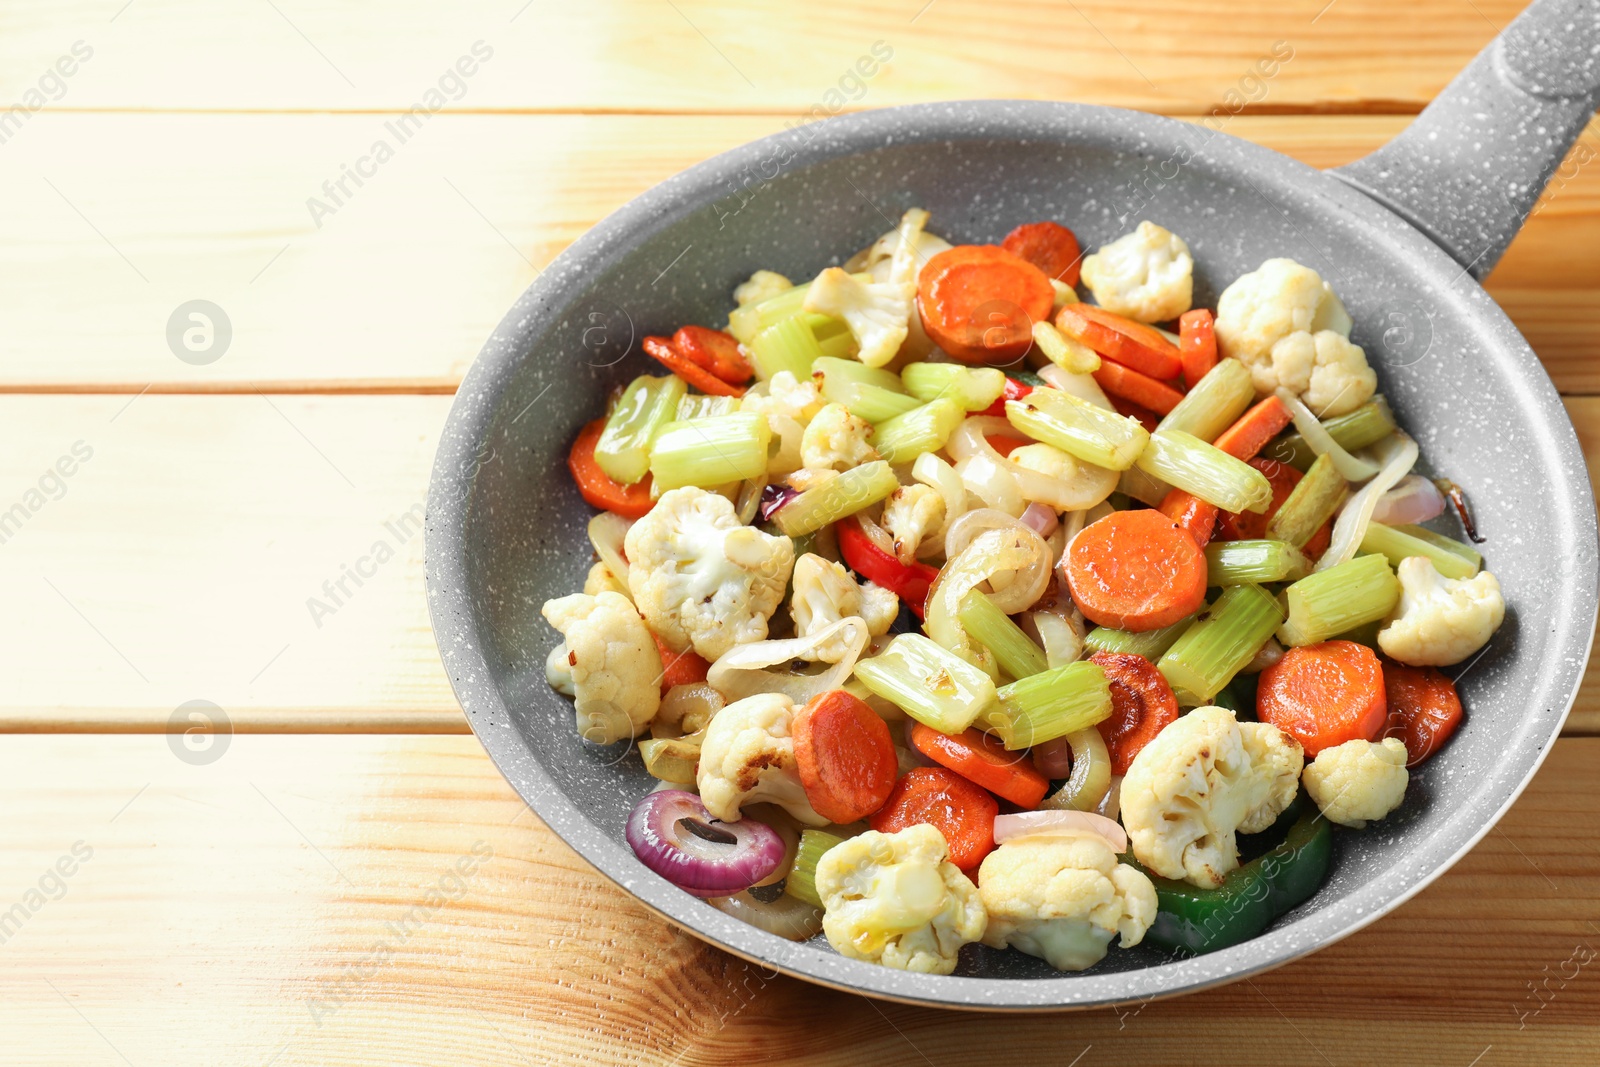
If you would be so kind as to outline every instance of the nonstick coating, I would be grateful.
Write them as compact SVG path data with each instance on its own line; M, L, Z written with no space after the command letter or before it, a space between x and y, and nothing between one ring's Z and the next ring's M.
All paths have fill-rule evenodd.
M1331 176L1222 133L1155 116L1083 105L994 101L905 107L831 119L724 153L654 188L595 227L546 269L497 328L461 387L439 449L428 506L428 587L433 623L446 668L473 728L506 777L551 828L598 869L676 925L748 959L823 984L905 1001L984 1009L1090 1007L1191 991L1274 967L1339 939L1397 906L1458 859L1516 798L1551 746L1582 678L1596 613L1596 515L1581 450L1559 398L1532 351L1498 308L1458 265L1405 223ZM733 286L760 267L805 279L870 242L912 205L931 211L931 229L955 243L994 243L1018 223L1053 218L1071 226L1090 250L1148 217L1184 237L1196 258L1195 306L1213 306L1220 288L1269 257L1288 256L1320 271L1344 300L1399 420L1419 441L1425 467L1465 487L1508 602L1507 621L1486 650L1459 673L1467 721L1441 754L1414 772L1403 808L1363 832L1339 830L1332 876L1317 895L1251 943L1179 962L1150 947L1116 950L1089 972L1062 976L1031 956L969 945L955 977L914 975L840 958L822 939L796 945L750 927L673 887L638 863L622 838L625 814L653 785L629 744L593 749L576 738L570 702L545 685L543 660L558 638L538 614L544 600L579 590L592 557L584 528L590 513L566 473L565 452L581 425L603 413L606 391L654 367L640 352L639 338L687 323L721 324Z

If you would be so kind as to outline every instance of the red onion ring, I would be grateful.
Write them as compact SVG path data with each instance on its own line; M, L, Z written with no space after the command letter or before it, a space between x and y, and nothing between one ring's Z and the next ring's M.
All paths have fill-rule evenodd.
M703 897L724 896L742 892L771 875L785 858L785 841L768 825L749 819L727 824L712 817L697 795L678 789L652 791L635 806L627 821L625 837L639 858L651 870L694 895Z

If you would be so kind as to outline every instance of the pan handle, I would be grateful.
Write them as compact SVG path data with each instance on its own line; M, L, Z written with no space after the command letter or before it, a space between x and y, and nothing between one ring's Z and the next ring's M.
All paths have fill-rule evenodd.
M1593 114L1600 96L1600 0L1534 0L1398 137L1375 152L1331 173L1390 208L1433 239L1479 281L1489 273L1521 226ZM1582 146L1573 163L1579 166L1600 154L1598 147Z

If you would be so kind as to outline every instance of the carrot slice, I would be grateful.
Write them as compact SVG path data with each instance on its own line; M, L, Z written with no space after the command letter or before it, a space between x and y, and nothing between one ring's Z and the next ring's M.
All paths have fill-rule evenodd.
M1433 667L1412 667L1384 660L1382 666L1388 710L1384 736L1401 738L1408 750L1408 766L1413 766L1429 757L1450 738L1462 720L1463 710L1455 685L1449 678Z
M687 325L680 328L671 339L672 346L683 356L729 385L742 385L749 382L753 375L752 369L741 352L738 340L730 334L697 325Z
M1038 267L1000 247L967 245L950 248L932 257L919 273L917 300L922 323L929 337L951 356L966 363L1005 365L1020 359L1032 345L1032 324L1048 320L1055 296L1048 279Z
M1204 549L1211 539L1216 526L1219 510L1216 506L1202 500L1183 490L1173 488L1161 502L1158 510L1184 528L1194 539L1198 547Z
M1204 601L1207 572L1205 556L1184 527L1156 510L1117 511L1089 525L1074 538L1067 551L1065 568L1071 597L1085 616L1100 626L1139 632L1170 626L1198 610Z
M1101 652L1089 657L1089 661L1100 666L1107 676L1113 705L1112 715L1096 725L1110 753L1113 774L1125 775L1135 756L1164 728L1178 718L1179 710L1176 698L1169 684L1152 662L1138 654Z
M663 664L661 687L663 693L675 686L701 683L706 681L710 664L691 649L675 653L659 636L652 633Z
M641 518L654 506L650 494L652 478L648 474L634 485L624 485L613 480L600 468L594 457L594 451L607 421L601 418L587 424L574 442L568 457L568 467L581 494L590 505L633 519Z
M1214 446L1235 458L1247 461L1252 459L1292 421L1292 414L1278 396L1270 396L1251 407L1228 429L1213 442Z
M999 740L976 729L969 729L958 735L947 735L919 722L913 725L911 740L913 746L925 756L995 794L1023 808L1036 808L1048 791L1049 781L1033 766L1025 751L1008 751Z
M895 785L884 805L868 820L872 830L892 834L913 825L928 824L940 830L946 840L949 860L962 870L974 870L994 847L993 824L1000 809L993 796L962 776L943 767L918 767L907 772Z
M1079 243L1073 231L1051 220L1020 225L1011 231L1003 241L1001 247L1036 266L1045 274L1070 286L1077 285L1082 255Z
M1161 415L1169 413L1183 398L1183 394L1167 385L1131 368L1106 360L1092 374L1097 383L1110 395L1121 397L1135 404Z
M794 716L791 727L798 773L808 801L819 815L836 823L853 823L880 809L894 788L899 763L887 724L861 700L845 690L830 690L812 699Z
M1214 322L1212 314L1209 310L1201 308L1187 311L1179 317L1180 355L1184 380L1187 387L1192 389L1199 380L1215 366L1218 360L1218 352L1214 332Z
M1007 456L1017 448L1033 443L1027 440L1009 436L994 435L985 437L987 441L1002 457Z
M1303 476L1301 472L1287 464L1257 456L1246 461L1267 477L1273 492L1272 500L1265 513L1239 513L1221 512L1214 539L1221 540L1246 540L1263 538L1268 524ZM1311 559L1319 558L1331 541L1332 523L1331 519L1311 537L1302 550Z
M746 392L743 387L727 383L680 353L669 339L656 336L647 336L641 341L644 351L690 385L710 395L741 396Z
M1302 744L1308 759L1325 749L1356 739L1377 740L1385 727L1387 718L1384 674L1376 654L1365 646L1345 640L1335 640L1290 649L1279 661L1260 673L1257 700L1257 719L1276 726Z
M1115 314L1096 306L1078 303L1065 305L1057 312L1056 325L1063 333L1086 345L1102 356L1160 381L1170 380L1178 376L1181 370L1180 350L1152 327Z

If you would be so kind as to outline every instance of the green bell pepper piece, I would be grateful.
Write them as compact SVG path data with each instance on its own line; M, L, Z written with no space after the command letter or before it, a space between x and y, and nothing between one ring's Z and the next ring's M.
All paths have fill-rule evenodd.
M1218 889L1200 889L1188 883L1150 875L1158 895L1158 914L1145 939L1154 944L1189 956L1207 953L1249 940L1264 931L1272 922L1314 894L1325 880L1333 848L1330 823L1313 809L1299 815L1280 844L1228 874Z

